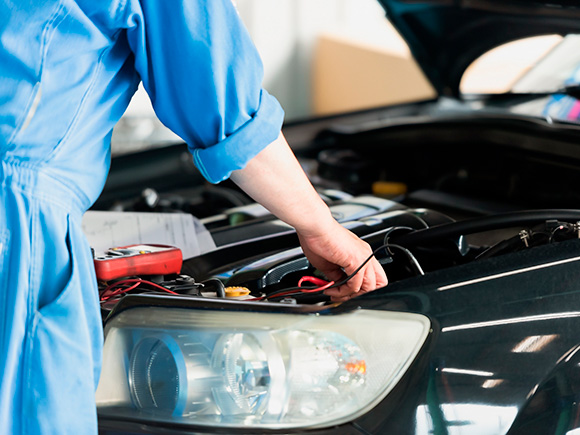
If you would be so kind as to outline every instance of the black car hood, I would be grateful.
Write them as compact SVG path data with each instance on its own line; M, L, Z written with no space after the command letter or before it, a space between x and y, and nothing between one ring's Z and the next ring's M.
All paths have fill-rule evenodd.
M378 0L386 10L389 19L407 42L414 57L439 94L458 97L460 80L467 67L477 58L492 48L514 40L537 35L580 33L580 0L551 0L547 1L515 0Z

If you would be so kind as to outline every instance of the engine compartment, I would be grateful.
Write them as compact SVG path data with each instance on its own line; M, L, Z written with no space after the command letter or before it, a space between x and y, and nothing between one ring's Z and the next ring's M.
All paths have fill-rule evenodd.
M368 123L340 124L322 129L313 136L304 136L304 126L289 127L286 133L305 171L336 219L370 244L392 282L509 253L580 237L580 211L575 209L579 197L580 155L571 132L525 121L468 120L447 119L416 125L393 125L365 127ZM216 250L184 261L180 275L151 279L181 295L223 297L227 288L244 288L234 297L248 300L308 304L324 304L330 301L322 292L324 278L314 270L302 254L295 232L227 181L216 186L205 183L193 166L185 145L181 144L115 159L106 189L94 209L106 210L175 213L189 213L199 218L211 234L217 246ZM144 285L120 294L159 291ZM116 297L102 305L109 310ZM313 281L300 281L305 277L314 277L322 281Z

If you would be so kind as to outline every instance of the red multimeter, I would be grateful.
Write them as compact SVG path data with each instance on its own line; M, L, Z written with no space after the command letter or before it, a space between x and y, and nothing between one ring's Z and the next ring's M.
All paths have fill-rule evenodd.
M183 260L181 249L172 246L160 245L143 245L133 245L109 249L105 254L94 258L94 262L97 279L101 281L107 281L118 278L139 275L161 275L176 274L180 272Z

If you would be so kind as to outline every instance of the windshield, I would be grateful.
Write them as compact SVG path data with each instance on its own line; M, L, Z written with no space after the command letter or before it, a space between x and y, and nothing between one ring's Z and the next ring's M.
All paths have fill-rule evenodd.
M511 90L517 93L527 93L550 92L561 89L567 86L576 85L580 83L580 35L567 35L556 44L543 56L539 59L535 65L531 68L516 82Z
M580 35L568 35L564 37L557 35L543 35L510 42L495 48L482 55L467 68L462 78L460 88L462 95L477 94L519 93L524 94L552 93L580 83Z
M487 52L470 65L465 72L460 86L461 94L466 101L477 101L483 95L487 95L486 110L507 110L511 113L558 121L580 123L580 103L577 98L580 94L575 87L580 85L580 35L571 34L564 37L557 35L544 35L510 42ZM530 95L523 102L512 97Z

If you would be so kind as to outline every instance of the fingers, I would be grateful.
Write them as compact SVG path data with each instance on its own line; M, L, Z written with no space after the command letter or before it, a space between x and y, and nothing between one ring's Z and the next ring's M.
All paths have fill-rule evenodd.
M377 260L373 258L370 262L371 264L367 265L365 269L364 274L360 288L363 291L367 290L371 291L377 289L376 282L377 278L376 277L376 272L374 268L372 262Z
M381 264L372 256L372 250L369 244L363 241L351 232L337 223L332 229L324 233L315 236L298 234L303 251L312 265L332 281L339 282L347 276L352 276L344 285L326 290L325 294L329 295L334 301L343 301L362 293L372 291L387 284L387 278ZM352 275L367 259L368 261L356 274Z
M338 282L345 278L346 276L343 270L333 265L333 267L325 268L327 269L317 268L317 269L322 272L327 279L333 281Z
M384 270L378 261L374 257L368 264L355 275L346 283L342 286L329 289L324 292L327 295L331 297L332 301L338 302L342 302L361 294L369 292L387 285L388 281Z
M348 281L343 285L326 290L324 293L328 296L335 302L343 302L361 294L370 292L379 288L386 286L388 282L385 272L379 262L373 258L369 263Z
M375 259L373 259L373 268L375 272L375 289L381 288L386 286L388 283L388 279L384 270L384 269L380 263Z

